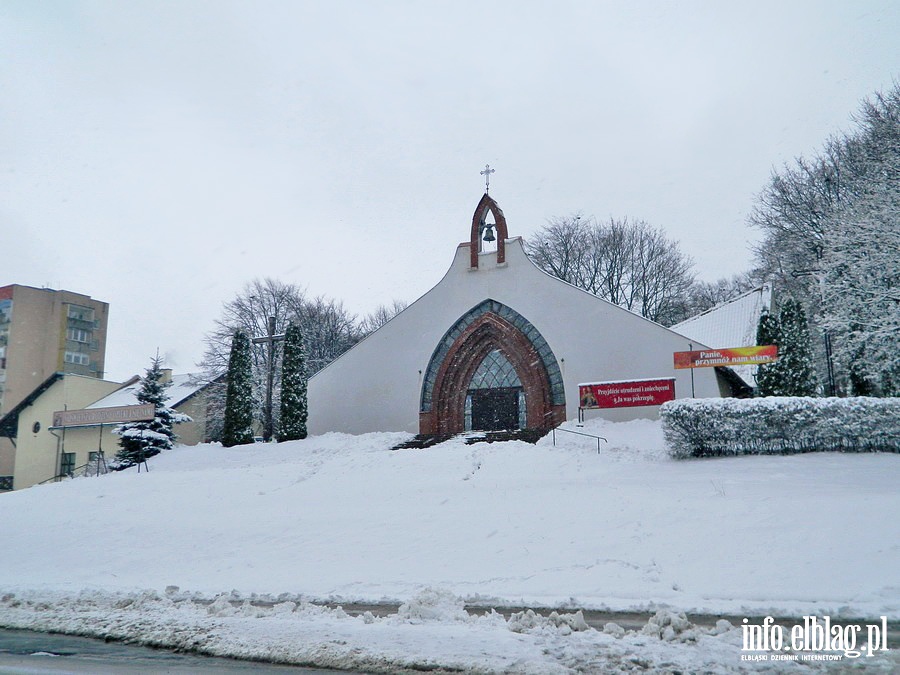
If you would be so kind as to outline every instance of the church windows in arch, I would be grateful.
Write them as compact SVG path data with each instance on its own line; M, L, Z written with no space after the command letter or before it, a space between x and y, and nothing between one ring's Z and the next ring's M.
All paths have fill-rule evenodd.
M465 403L465 431L475 430L494 431L527 428L527 410L523 385L513 365L498 349L494 349L485 356L473 375L468 387Z

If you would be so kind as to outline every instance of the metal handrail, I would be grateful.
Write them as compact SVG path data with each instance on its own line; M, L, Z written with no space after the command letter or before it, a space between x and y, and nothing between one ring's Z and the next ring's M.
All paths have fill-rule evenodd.
M609 442L606 438L582 432L575 431L558 427L551 430L552 436L552 440L554 447L556 444L556 431L558 430L564 432L582 436L589 437L597 439L598 454L600 454L600 441Z
M39 486L51 482L57 482L69 478L98 476L102 474L110 473L105 461L102 466L102 472L100 466L96 463L88 463L74 468L67 473L61 473L38 483ZM90 467L90 472L87 471Z

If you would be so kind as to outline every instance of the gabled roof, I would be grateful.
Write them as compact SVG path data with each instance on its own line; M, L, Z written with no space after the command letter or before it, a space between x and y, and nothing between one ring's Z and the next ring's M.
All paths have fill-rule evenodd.
M756 345L756 333L760 315L771 307L771 285L765 284L671 327L674 331L714 349L730 348ZM733 366L732 368L749 386L755 386L755 366Z
M165 404L169 407L175 408L207 387L210 383L202 380L195 374L172 375L172 385L167 389L168 399ZM141 387L140 378L132 378L119 389L88 406L87 409L134 405L138 403L137 394Z
M67 374L60 372L56 372L39 385L27 396L5 415L0 420L0 436L10 438L16 438L18 429L18 418L21 412L28 407L33 404L35 400L51 387L54 383L63 378Z

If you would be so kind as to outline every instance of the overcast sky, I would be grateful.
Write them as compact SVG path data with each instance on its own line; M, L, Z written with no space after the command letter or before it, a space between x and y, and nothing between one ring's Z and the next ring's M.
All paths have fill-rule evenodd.
M270 276L341 300L360 315L394 299L413 301L439 281L467 230L485 185L479 172L487 162L495 169L490 192L505 211L511 235L529 236L552 216L573 214L642 218L665 229L695 261L700 278L711 280L750 268L754 233L745 219L773 169L799 155L813 155L830 134L849 129L860 100L900 77L900 3L826 0L762 2L432 1L105 1L0 0L0 282L69 289L111 303L106 377L117 380L142 371L158 348L178 372L193 371L221 306L254 277Z

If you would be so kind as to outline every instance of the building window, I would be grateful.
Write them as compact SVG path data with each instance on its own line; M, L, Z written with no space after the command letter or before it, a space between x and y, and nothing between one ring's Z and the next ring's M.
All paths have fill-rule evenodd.
M70 319L89 322L93 322L94 318L94 311L91 307L86 307L70 304L67 310L67 317Z
M527 420L526 399L524 390L520 390L518 393L518 406L519 428L524 430L527 426Z
M87 366L90 362L90 358L88 354L77 352L65 351L64 362L73 364Z
M91 343L92 333L86 330L78 328L67 328L67 340L83 343Z
M60 475L65 476L72 474L74 470L76 453L62 453L60 467Z
M488 353L479 366L472 378L469 389L484 389L518 387L523 386L513 366L501 352L495 349Z

